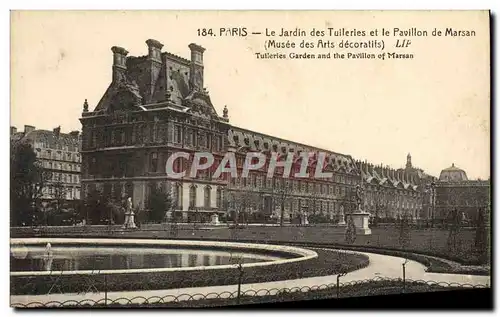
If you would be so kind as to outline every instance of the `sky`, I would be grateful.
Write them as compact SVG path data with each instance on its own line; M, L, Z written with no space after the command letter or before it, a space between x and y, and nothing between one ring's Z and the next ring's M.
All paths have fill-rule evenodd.
M22 131L25 124L50 130L60 125L63 132L82 129L79 120L84 100L88 99L91 110L96 106L111 81L112 46L125 47L132 56L147 55L146 40L152 38L164 44L163 50L190 59L189 44L193 42L204 46L205 85L218 114L227 105L231 124L251 130L349 155L364 160L397 168L404 167L407 153L411 153L413 165L423 169L431 175L438 176L441 170L454 164L466 171L470 179L490 177L490 106L489 15L485 12L369 12L282 12L272 11L248 12L214 11L210 12L190 11L72 11L12 11L11 18L11 124ZM265 48L265 34L242 37L199 36L197 29L212 28L216 34L222 28L243 27L255 32L298 28L308 31L312 29L339 28L366 30L416 27L430 31L449 27L476 31L476 37L408 37L412 42L407 51L414 54L414 59L401 60L358 59L296 60L265 60L254 57L256 52L274 52ZM386 52L403 50L394 48L395 37L355 38L345 38L353 41L384 40ZM303 39L315 43L318 38L289 38L298 45ZM304 52L305 49L295 48L283 52ZM380 50L365 50L379 54ZM321 50L311 49L314 54Z

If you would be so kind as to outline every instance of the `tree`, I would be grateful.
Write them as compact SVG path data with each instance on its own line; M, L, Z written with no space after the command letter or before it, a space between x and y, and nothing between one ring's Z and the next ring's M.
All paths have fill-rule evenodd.
M448 249L452 252L456 250L457 246L457 240L458 236L461 226L461 219L460 214L456 208L455 208L451 210L452 211L448 214L449 228L449 234L447 244L448 242Z
M249 208L254 207L258 202L258 195L257 193L245 190L234 190L228 192L228 197L227 197L229 205L233 207L235 212L234 219L235 224L238 225L239 219L243 214L244 219L247 220L247 218L245 214Z
M485 222L484 208L479 208L476 223L475 241L474 244L477 253L478 252L479 253L481 258L481 262L485 262L485 256L488 252L487 241L488 235L487 237L487 232Z
M171 196L169 192L165 192L159 189L155 186L152 186L150 194L147 203L147 207L149 210L149 220L155 222L161 222L165 219L166 213L171 208L172 202Z
M345 240L348 244L352 244L355 242L356 238L356 229L352 215L349 215L348 218L345 234Z
M66 196L68 192L68 188L64 186L63 182L59 180L58 180L52 185L53 187L53 194L55 206L54 205L55 209L56 212L60 212L63 207L64 203L66 199Z
M43 169L41 164L38 160L34 151L30 144L22 142L11 142L10 169L10 193L11 215L11 225L33 225L36 221L36 212L39 208L40 199L42 198L44 189L48 180L52 177L52 173Z
M399 242L401 249L405 250L408 248L410 241L411 237L410 232L410 216L406 213L405 212L400 219L399 224Z
M283 226L284 220L285 203L288 198L292 192L292 186L290 181L285 179L280 179L280 186L274 186L274 182L273 185L273 190L274 196L275 196L280 207L280 226Z
M86 212L84 216L88 224L100 224L103 218L109 218L108 207L109 197L105 196L100 190L94 189L88 193L85 199L83 211Z

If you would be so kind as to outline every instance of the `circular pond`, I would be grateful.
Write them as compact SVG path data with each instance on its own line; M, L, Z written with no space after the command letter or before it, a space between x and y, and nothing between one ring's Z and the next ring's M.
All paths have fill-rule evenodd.
M235 252L214 250L178 249L144 248L127 247L123 248L97 247L51 247L49 252L45 247L34 246L27 249L16 247L11 248L10 263L12 272L33 271L63 271L94 270L132 269L155 268L175 268L205 266L224 265L239 263L253 263L279 260L283 257L247 252Z
M294 247L283 246L206 241L149 240L127 239L101 239L32 238L28 239L11 239L10 266L11 275L21 276L53 274L57 272L64 274L76 274L100 272L111 273L125 273L147 271L179 271L207 269L215 269L233 267L240 264L245 267L260 266L301 261L317 257L317 253L313 251Z

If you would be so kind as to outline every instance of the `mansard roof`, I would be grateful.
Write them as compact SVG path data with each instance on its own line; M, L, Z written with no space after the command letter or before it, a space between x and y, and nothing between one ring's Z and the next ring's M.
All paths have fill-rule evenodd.
M302 152L324 152L326 155L326 163L325 167L335 171L343 171L350 173L358 174L354 161L351 156L299 143L272 136L238 127L232 126L228 133L228 140L229 146L236 149L245 148L250 151L263 152L279 152L284 154L291 152L297 155Z
M67 133L54 133L54 131L44 130L34 130L28 133L20 132L16 133L11 140L14 141L34 143L42 143L44 147L49 148L56 149L61 147L66 146L72 151L79 151L80 140L79 136L75 136Z
M218 117L216 110L211 101L206 89L193 83L192 76L194 62L171 53L165 52L143 56L126 56L129 52L116 50L112 52L122 54L122 65L119 58L113 62L113 80L92 113L84 113L82 117L89 117L95 115L103 115L115 110L130 111L144 111L172 108L198 116L207 118ZM154 40L145 41L157 50L161 50L162 44ZM168 102L169 106L159 107L155 105Z
M391 188L409 190L413 191L417 191L419 187L415 179L409 171L402 169L397 170L386 167L378 166L365 162L357 161L356 163L362 174L363 180L366 184L377 185Z

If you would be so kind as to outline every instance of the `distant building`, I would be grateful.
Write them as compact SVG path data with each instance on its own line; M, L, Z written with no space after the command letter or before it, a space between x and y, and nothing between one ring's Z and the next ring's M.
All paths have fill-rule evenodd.
M357 164L362 173L365 190L365 210L382 221L388 221L391 219L396 219L404 215L409 216L415 221L420 219L424 219L428 217L428 208L424 202L428 194L426 190L426 184L430 183L434 178L424 173L423 170L412 167L411 154L408 154L405 168L395 169L381 165L374 165L370 163L358 161Z
M440 220L445 220L449 218L450 212L456 209L465 221L474 221L477 219L478 211L482 210L489 214L491 206L490 180L469 180L465 171L452 164L452 166L441 171L439 179L435 184L435 193L436 197L435 206L435 219Z
M51 200L64 198L65 200L72 201L79 200L81 195L80 176L81 168L80 145L80 136L79 131L73 131L69 133L61 133L60 127L53 129L53 131L43 130L38 130L33 126L25 125L23 132L18 132L16 127L10 127L11 142L25 142L31 145L38 159L41 163L43 168L52 172L52 178L48 181L47 185L43 190L43 195L42 200L46 202Z

